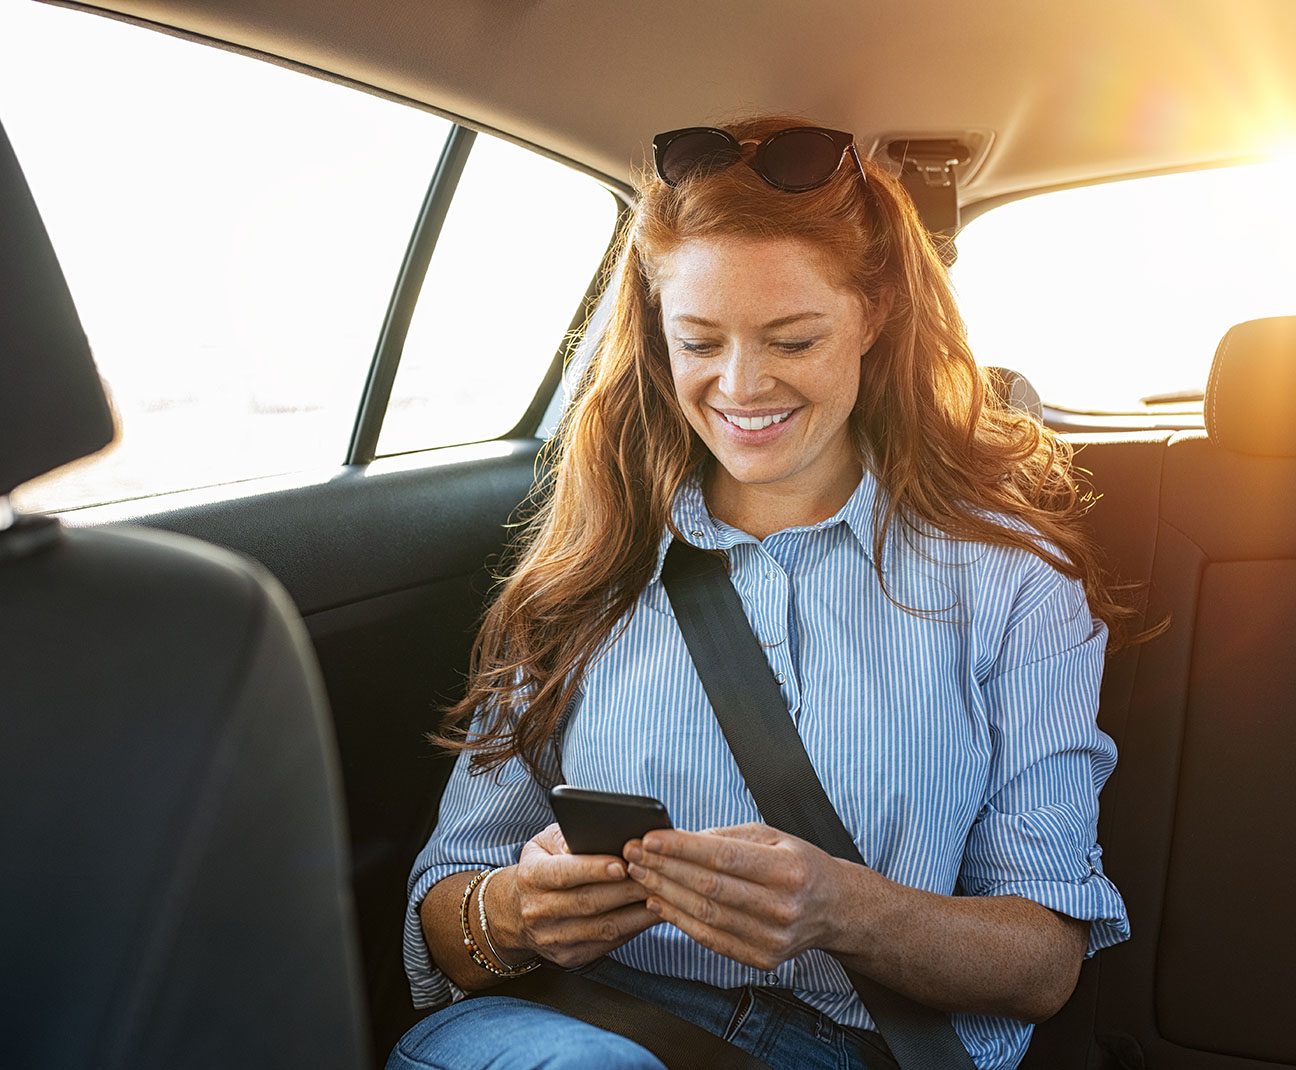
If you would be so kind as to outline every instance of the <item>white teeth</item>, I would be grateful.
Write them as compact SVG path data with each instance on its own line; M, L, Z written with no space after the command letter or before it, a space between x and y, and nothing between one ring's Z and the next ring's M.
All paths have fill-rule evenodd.
M746 417L721 413L727 421L746 430L759 430L784 421L790 417L791 411L778 414L756 417Z

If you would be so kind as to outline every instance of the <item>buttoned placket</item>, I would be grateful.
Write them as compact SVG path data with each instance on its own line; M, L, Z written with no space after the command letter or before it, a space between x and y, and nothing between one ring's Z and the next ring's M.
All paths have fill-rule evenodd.
M731 552L731 578L747 604L754 631L782 693L794 722L798 719L800 708L800 690L790 652L788 629L790 625L790 581L783 569L761 543L753 542L736 545Z

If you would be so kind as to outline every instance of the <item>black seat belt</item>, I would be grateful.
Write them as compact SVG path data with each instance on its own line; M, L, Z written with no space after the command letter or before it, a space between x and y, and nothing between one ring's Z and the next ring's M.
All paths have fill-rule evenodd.
M676 539L668 550L661 577L700 679L746 784L767 823L845 860L866 864L824 790L790 716L780 688L754 634L721 558ZM976 1070L948 1017L842 965L902 1070Z
M589 978L546 965L542 968L498 986L470 994L474 996L504 995L547 1006L602 1029L618 1034L648 1049L671 1070L773 1070L768 1064L704 1028L651 1002Z

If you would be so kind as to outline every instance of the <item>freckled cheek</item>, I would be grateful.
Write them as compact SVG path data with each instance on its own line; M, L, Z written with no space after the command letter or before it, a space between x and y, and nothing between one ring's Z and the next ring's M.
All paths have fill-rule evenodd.
M681 371L678 366L673 365L672 369L677 400L686 413L690 413L704 406L708 383L705 375L691 374Z

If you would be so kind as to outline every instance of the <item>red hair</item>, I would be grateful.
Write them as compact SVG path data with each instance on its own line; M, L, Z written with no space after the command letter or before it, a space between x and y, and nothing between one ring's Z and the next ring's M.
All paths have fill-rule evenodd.
M454 749L472 749L477 768L493 768L516 754L534 773L593 656L629 615L652 574L675 495L694 468L709 456L677 405L656 292L662 266L682 241L720 237L799 239L822 253L830 278L859 295L867 315L886 313L883 330L862 364L859 394L851 420L857 448L885 491L875 525L876 562L892 525L929 526L952 538L1019 548L1083 583L1091 609L1112 631L1111 649L1119 646L1136 611L1117 601L1078 522L1086 507L1070 469L1070 446L1030 417L1003 405L972 357L944 265L902 186L867 160L864 179L848 159L825 186L801 194L776 191L744 164L686 179L676 189L645 175L634 214L622 234L610 318L547 452L551 468L536 495L536 509L515 549L515 565L498 590L475 644L468 688L435 741ZM726 127L739 141L761 138L801 120L765 116ZM474 714L480 715L471 735L463 727Z

